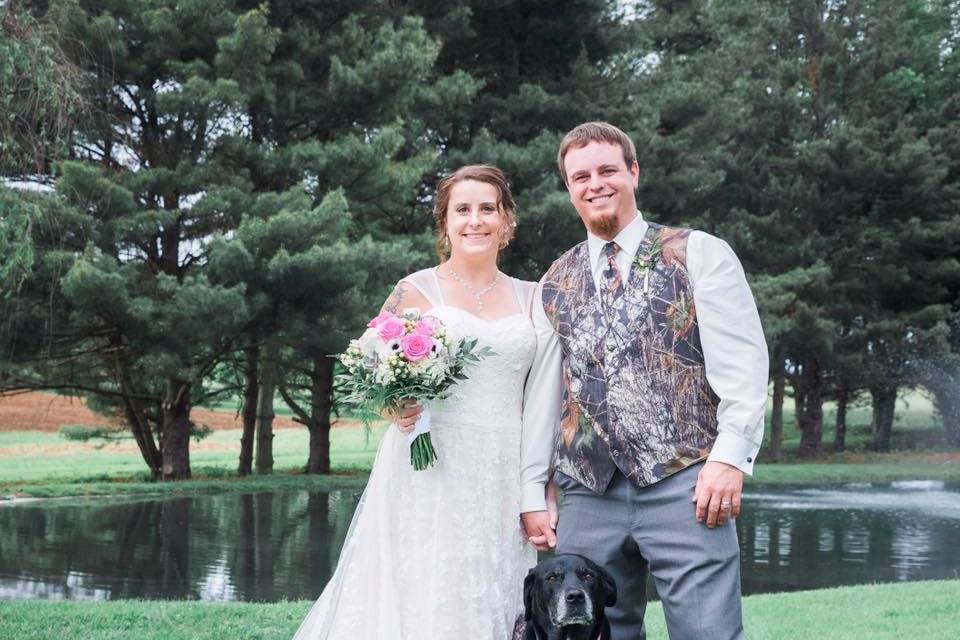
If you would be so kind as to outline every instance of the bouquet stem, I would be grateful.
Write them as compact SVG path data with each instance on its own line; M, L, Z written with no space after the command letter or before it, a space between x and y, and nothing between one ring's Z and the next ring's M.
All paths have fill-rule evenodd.
M434 464L437 459L437 455L432 443L429 432L419 434L410 445L410 454L411 464L415 470L423 470Z

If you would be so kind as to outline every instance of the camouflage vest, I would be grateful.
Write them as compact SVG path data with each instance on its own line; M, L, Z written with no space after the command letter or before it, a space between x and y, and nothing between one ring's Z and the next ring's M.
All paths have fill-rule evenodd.
M650 485L708 456L717 434L716 414L719 400L707 382L692 292L687 272L686 248L690 230L667 227L650 223L624 284L624 294L616 304L616 319L608 327L596 289L586 241L574 247L553 264L543 279L543 306L562 343L564 396L559 437L555 448L555 467L596 492L603 493L617 468L638 487Z

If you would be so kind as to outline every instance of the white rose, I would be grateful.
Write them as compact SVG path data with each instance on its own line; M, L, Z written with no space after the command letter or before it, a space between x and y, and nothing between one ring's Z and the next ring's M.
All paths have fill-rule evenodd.
M375 328L368 328L357 340L353 341L357 343L358 348L362 351L364 355L371 355L376 353L378 345L381 343L379 336Z

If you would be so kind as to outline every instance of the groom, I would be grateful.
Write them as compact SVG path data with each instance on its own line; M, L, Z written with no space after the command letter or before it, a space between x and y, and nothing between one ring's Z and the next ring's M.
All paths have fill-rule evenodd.
M607 123L591 122L576 127L562 139L558 157L560 173L587 231L587 239L560 257L542 278L533 315L539 341L525 405L522 450L522 522L528 538L539 548L582 554L608 569L618 583L618 604L608 612L615 640L644 639L645 586L648 572L653 576L672 639L708 638L718 640L743 638L740 598L739 549L733 519L740 513L743 473L751 474L762 436L769 361L756 307L738 260L726 242L705 233L646 222L638 211L634 194L640 175L633 143L621 130ZM550 472L564 494L555 531L546 507L545 488Z

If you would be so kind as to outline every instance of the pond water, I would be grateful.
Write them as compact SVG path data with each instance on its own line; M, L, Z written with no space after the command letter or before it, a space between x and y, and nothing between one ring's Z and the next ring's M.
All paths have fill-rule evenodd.
M0 599L124 599L128 598L266 601L315 598L329 579L360 494L359 488L327 491L279 491L270 493L205 495L134 501L41 502L0 508ZM960 577L960 487L936 482L900 482L881 485L848 485L826 488L749 487L738 527L742 552L742 579L744 594L819 588L853 584Z

